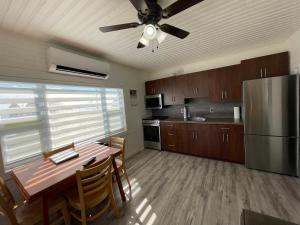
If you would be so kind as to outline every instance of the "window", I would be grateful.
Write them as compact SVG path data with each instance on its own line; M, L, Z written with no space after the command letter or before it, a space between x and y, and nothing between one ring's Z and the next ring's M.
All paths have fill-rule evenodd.
M5 167L9 168L21 161L27 160L40 154L44 151L48 151L65 145L74 142L99 139L115 133L126 131L123 90L112 88L101 88L74 86L42 84L9 82L0 82L0 126L1 148Z

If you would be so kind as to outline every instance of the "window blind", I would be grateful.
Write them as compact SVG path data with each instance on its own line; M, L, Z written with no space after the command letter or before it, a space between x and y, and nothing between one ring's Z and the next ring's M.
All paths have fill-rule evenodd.
M114 88L101 88L74 86L28 83L6 82L0 82L0 127L1 147L5 168L13 167L18 162L40 155L44 151L48 151L66 145L70 143L103 138L116 133L126 131L126 125L123 90Z

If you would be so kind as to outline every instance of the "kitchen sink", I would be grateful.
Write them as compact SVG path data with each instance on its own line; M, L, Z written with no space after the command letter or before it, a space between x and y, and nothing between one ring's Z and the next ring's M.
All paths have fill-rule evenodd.
M206 118L198 116L196 117L191 117L187 119L190 121L202 122L206 121Z

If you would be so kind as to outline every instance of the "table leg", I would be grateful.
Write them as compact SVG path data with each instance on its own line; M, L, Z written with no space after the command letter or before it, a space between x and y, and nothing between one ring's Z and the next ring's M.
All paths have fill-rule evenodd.
M113 158L112 162L114 170L115 175L119 190L121 197L123 202L127 201L126 200L125 192L124 192L122 184L119 173L115 160L115 158Z
M49 216L48 211L49 213L48 206L48 200L46 196L43 196L42 198L42 202L43 218L43 224L45 225L49 225Z

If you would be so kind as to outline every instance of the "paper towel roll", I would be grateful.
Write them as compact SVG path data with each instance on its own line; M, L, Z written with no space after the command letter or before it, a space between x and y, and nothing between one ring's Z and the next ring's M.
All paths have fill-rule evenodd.
M234 107L234 119L240 119L240 107Z

